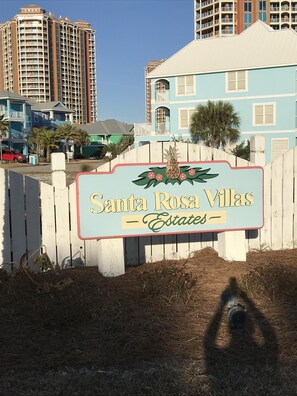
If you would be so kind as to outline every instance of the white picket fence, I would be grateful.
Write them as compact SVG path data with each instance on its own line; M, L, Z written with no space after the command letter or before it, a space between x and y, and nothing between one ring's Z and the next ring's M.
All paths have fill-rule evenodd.
M42 252L46 251L51 260L63 267L80 265L97 266L102 244L98 241L83 241L78 238L77 229L76 189L75 183L65 188L55 187L17 173L0 168L0 264L6 268L17 267L22 256L27 253L30 261ZM246 240L247 250L268 248L273 250L297 248L297 224L295 220L297 212L296 186L297 148L289 151L264 168L264 226L260 231L246 231ZM125 265L135 265L165 259L188 257L190 253L208 246L218 249L217 233L197 233L160 236L133 237L115 241L115 247L120 243L124 243ZM254 165L222 151L211 149L204 146L187 143L176 143L180 156L180 161L198 161L227 160L233 167ZM164 151L171 143L153 143L127 152L100 167L97 171L109 171L118 163L140 163L164 162Z

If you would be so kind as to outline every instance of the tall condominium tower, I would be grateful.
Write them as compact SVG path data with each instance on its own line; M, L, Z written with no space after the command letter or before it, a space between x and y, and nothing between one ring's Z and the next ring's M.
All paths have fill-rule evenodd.
M297 1L287 0L280 1L262 0L233 0L229 1L215 0L194 0L194 35L196 39L202 39L214 36L221 36L240 33L254 22L259 19L266 23L276 30L287 28L291 28L297 31Z
M46 14L44 9L35 5L21 8L19 13L11 20L0 24L0 90L5 90L17 93L39 102L60 101L67 107L75 111L73 121L80 124L96 122L97 118L96 62L95 32L88 22L82 21L71 22L68 18L55 18L53 13Z

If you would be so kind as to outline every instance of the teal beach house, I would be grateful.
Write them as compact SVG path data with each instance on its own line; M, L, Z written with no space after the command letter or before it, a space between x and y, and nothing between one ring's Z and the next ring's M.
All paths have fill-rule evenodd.
M240 140L245 141L258 134L265 138L266 163L270 162L284 152L296 145L297 89L297 33L291 29L276 31L261 21L257 21L241 34L193 41L162 63L146 76L151 86L150 109L152 124L136 124L134 128L135 144L140 145L154 141L170 141L174 139L191 140L190 131L191 117L197 105L206 104L208 100L216 102L220 100L232 103L240 118Z

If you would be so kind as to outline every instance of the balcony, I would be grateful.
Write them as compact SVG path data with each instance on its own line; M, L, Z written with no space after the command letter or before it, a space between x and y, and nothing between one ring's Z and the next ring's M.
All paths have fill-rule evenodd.
M170 133L170 122L159 122L161 123L156 123L156 132L155 130L156 135L164 135Z
M169 90L164 90L166 91L156 91L155 96L155 102L158 103L168 103L170 99Z
M152 126L151 124L143 123L142 124L138 123L136 124L134 124L134 135L137 136L148 136L156 134L152 131Z
M5 117L9 119L9 121L25 121L26 118L24 113L23 112L11 111L9 115L7 111L4 112ZM0 111L1 113L1 109Z

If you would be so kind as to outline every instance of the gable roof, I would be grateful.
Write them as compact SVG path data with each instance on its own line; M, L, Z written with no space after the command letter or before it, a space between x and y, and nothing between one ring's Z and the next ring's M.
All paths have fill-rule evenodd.
M70 113L74 113L74 110L72 110L66 107L63 103L59 101L47 102L37 102L32 100L30 101L32 108L32 110L39 111L48 111L53 110L56 112Z
M86 131L89 135L102 135L106 136L111 135L129 135L135 133L131 130L133 130L134 125L121 122L117 120L113 119L107 119L109 120L102 121L98 121L94 123L88 124L84 124L76 125L81 129Z
M8 99L13 100L30 103L30 100L28 98L16 93L8 91L0 91L0 99Z
M194 40L180 50L147 75L147 78L156 78L182 75L207 73L232 70L236 70L280 66L297 65L297 34L293 29L278 30L274 30L262 21L259 20L241 33L242 34L222 37L215 37L199 40Z

